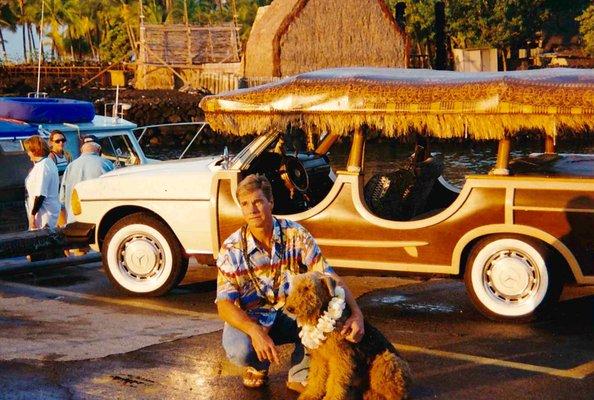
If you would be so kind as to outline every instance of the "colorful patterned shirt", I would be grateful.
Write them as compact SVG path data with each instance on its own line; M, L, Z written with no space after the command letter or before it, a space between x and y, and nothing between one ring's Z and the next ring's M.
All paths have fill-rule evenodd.
M274 322L277 310L283 308L288 290L290 276L308 271L334 272L323 257L315 240L308 231L296 222L273 218L272 257L264 249L260 248L248 229L240 229L233 233L223 244L217 260L218 273L216 301L225 300L232 301L246 311L249 317L264 326L271 326ZM242 231L245 232L245 251L242 247ZM244 254L246 251L249 258L249 265Z

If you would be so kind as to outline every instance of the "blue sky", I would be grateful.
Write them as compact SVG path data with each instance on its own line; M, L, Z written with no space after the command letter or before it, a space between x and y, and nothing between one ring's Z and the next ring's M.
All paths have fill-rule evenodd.
M5 44L8 56L12 61L20 61L23 59L22 48L22 32L19 27L16 32L12 32L6 29L3 29L2 32L4 38L6 42ZM4 57L1 53L1 46L0 49L0 59ZM36 45L38 42L37 37L36 39Z

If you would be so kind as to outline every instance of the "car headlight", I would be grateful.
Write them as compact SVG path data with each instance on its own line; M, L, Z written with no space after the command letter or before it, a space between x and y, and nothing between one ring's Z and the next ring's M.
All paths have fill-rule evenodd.
M74 215L78 215L81 214L81 205L78 194L76 190L77 189L73 189L71 197L71 209Z

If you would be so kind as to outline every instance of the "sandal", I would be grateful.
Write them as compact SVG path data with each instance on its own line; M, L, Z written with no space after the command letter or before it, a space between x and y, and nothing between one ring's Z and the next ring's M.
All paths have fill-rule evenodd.
M266 384L268 379L268 370L262 370L260 371L252 367L247 367L243 374L243 385L248 388L260 388Z
M307 382L295 381L289 381L289 379L286 383L286 387L289 389L298 393L302 393L305 389L307 384Z

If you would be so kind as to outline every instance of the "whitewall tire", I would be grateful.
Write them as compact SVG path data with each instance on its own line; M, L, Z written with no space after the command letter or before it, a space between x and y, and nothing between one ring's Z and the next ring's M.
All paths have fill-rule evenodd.
M490 236L480 240L473 248L469 256L464 277L467 290L470 298L477 309L486 316L495 320L529 321L558 300L562 283L558 272L562 265L552 266L554 258L547 247L535 240L519 236Z
M119 290L131 295L158 296L163 295L180 282L187 271L188 261L184 256L179 242L169 227L158 219L147 214L141 213L136 213L125 217L120 220L110 228L105 238L102 248L103 265L106 273L112 284Z

